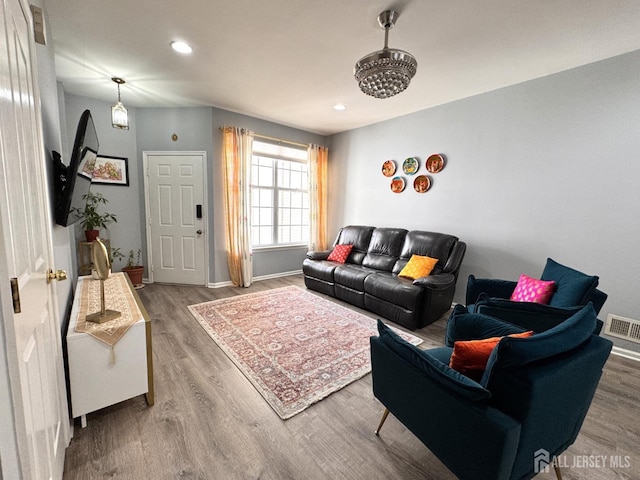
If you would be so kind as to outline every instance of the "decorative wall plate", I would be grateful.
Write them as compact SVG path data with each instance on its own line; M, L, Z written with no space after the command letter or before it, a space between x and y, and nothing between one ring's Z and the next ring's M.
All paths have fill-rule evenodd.
M403 168L403 172L408 175L412 175L416 173L419 167L419 161L417 157L410 157L404 160L402 168Z
M398 193L402 192L405 188L406 183L404 178L399 176L395 176L392 180L390 185L391 189L394 193Z
M425 175L419 175L419 176L415 178L413 185L416 192L420 193L424 193L430 189L431 185L431 181L429 177Z
M444 167L445 161L443 156L439 154L434 154L429 156L426 162L426 166L427 170L431 173L437 173L441 171Z
M382 168L382 172L384 176L389 177L393 176L395 173L397 168L396 163L394 160L388 160L383 163Z

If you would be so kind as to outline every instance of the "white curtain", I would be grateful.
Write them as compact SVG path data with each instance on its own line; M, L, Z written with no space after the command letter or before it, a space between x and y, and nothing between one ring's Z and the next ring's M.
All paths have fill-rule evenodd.
M229 272L232 283L237 286L250 287L252 279L252 264L250 212L250 182L253 132L235 127L224 127L223 132L223 172L225 216L225 240Z
M320 251L328 249L327 240L327 188L328 148L316 145L309 145L308 149L309 179L310 211L310 234L309 249L313 251Z

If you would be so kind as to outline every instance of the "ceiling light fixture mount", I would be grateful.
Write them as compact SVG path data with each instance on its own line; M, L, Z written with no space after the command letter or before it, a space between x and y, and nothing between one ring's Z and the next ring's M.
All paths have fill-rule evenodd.
M400 93L406 89L417 70L417 60L406 51L388 48L388 38L389 30L394 26L399 14L393 10L387 10L380 13L378 17L378 22L385 31L385 40L383 49L366 55L357 62L354 69L354 76L362 92L376 98L388 98Z
M193 50L191 46L185 42L181 41L172 41L170 44L171 48L175 51L182 54L188 54L192 53Z
M127 110L124 106L121 101L120 94L120 85L126 84L125 80L118 77L112 77L111 80L117 84L118 92L118 100L116 104L111 107L111 111L112 123L113 128L124 129L129 130L128 118L128 114Z

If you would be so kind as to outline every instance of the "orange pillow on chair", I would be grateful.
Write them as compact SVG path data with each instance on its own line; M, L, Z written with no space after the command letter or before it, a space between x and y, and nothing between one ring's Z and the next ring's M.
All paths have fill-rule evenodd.
M454 342L454 348L450 360L449 366L453 369L470 378L477 381L481 379L490 355L492 351L498 343L504 337L492 337L486 339ZM524 338L532 336L534 331L527 331L521 333L508 335L509 337Z

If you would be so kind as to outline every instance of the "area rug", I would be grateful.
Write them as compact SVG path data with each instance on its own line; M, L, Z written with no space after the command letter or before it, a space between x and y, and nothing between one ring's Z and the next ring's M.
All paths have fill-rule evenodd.
M376 320L295 286L290 286L188 306L189 310L209 335L236 365L282 419L290 418L315 403L367 374L370 370L369 336L377 335ZM399 331L406 340L416 345L422 342L418 337Z

